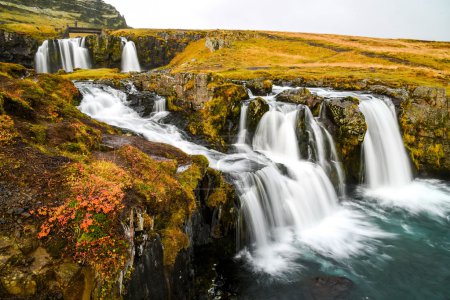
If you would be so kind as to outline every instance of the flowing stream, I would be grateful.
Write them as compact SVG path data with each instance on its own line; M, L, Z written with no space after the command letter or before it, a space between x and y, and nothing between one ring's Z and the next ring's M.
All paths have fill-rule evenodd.
M345 276L356 284L348 299L445 299L450 278L450 237L448 233L450 206L450 187L448 183L435 180L412 180L406 153L402 146L395 116L389 101L362 94L339 92L321 89L311 89L314 93L331 98L351 95L361 100L360 108L367 120L369 132L364 143L366 167L366 183L356 187L347 187L346 194L343 174L332 137L305 106L275 102L275 95L284 88L276 87L273 94L264 98L271 109L263 116L253 136L247 129L248 102L243 104L237 141L230 153L221 153L191 142L185 133L173 125L164 123L164 118L169 114L165 109L165 99L157 98L151 115L145 119L130 107L125 93L106 86L89 83L75 83L84 96L79 109L95 119L139 133L149 140L171 144L189 154L201 154L207 157L212 167L227 173L233 181L241 202L239 225L239 249L236 259L240 269L236 277L241 298L258 299L298 299L307 295L305 280L315 276ZM399 169L390 169L394 163L403 168L400 177L390 176ZM299 122L306 134L299 134Z
M141 70L140 64L138 59L137 50L134 42L133 41L129 41L125 38L123 37L121 38L122 44L122 59L121 66L122 72L140 72Z
M59 69L63 69L67 72L73 72L75 68L86 69L91 69L91 61L89 51L86 47L85 42L85 38L71 38L69 39L46 40L38 49L35 55L35 68L37 73L50 73L58 71Z

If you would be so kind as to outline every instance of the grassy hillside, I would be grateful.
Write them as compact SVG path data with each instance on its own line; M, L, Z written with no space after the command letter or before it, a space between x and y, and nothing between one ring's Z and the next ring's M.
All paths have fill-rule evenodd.
M109 28L114 29L127 27L125 19L120 14L114 7L101 1L85 0L4 0L0 0L0 29L22 33L30 35L39 39L55 36L60 31L69 25L74 26L75 22L78 22L78 26L83 27Z
M423 85L444 87L450 92L448 84L450 80L450 42L430 42L410 40L399 40L333 35L277 32L229 31L208 32L208 37L189 45L184 52L177 55L169 65L173 72L214 72L233 79L249 79L259 77L286 79L292 79L302 77L306 80L317 80L326 78L345 81L355 81L363 79L374 80L379 80L393 86L406 84L411 85ZM216 46L216 50L211 47L206 47L207 44Z

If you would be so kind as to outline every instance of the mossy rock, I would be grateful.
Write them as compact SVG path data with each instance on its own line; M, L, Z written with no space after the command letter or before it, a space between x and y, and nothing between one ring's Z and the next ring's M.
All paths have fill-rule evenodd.
M227 83L213 87L212 98L206 102L201 111L191 115L189 120L188 129L193 135L203 135L211 145L217 149L223 150L227 148L228 144L232 142L237 132L238 127L237 125L239 118L242 101L248 99L248 95L246 89L241 85Z
M260 120L267 111L269 111L270 107L269 106L264 99L263 99L259 97L253 100L249 103L248 112L247 116L248 128L251 132L255 132Z
M351 182L355 183L359 182L361 167L361 156L362 146L367 128L364 116L360 111L358 106L359 100L351 97L339 99L332 99L325 102L324 115L330 124L329 129L334 136L338 152L339 152L346 174L346 178Z
M248 81L245 85L255 96L265 96L271 93L272 92L273 84L271 80L267 79L256 79Z
M11 97L7 96L4 94L0 94L0 97L3 103L2 104L1 111L6 112L11 115L30 120L32 120L36 119L36 113L29 103L20 98L16 97Z
M412 162L418 173L424 176L435 176L445 178L450 178L450 161L449 157L450 151L450 110L447 105L447 101L444 89L425 87L417 87L411 93L411 97L400 104L400 116L399 120L405 146L409 153Z

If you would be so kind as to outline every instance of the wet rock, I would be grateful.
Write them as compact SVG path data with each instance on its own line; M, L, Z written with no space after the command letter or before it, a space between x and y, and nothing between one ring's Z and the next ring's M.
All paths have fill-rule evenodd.
M311 111L315 116L319 113L320 105L324 99L316 95L311 94L309 90L305 88L298 88L296 89L291 89L281 92L276 98L277 101L286 102L296 104L300 104L308 106Z
M57 266L54 270L56 279L60 286L65 287L69 285L73 280L74 277L78 274L81 269L77 264L70 262L65 262Z
M263 116L268 110L269 112L269 106L264 99L263 99L259 97L250 102L248 109L247 120L248 124L248 128L251 132L255 132L256 129L259 122Z
M19 260L23 257L22 253L17 245L14 240L15 239L5 236L0 236L0 270L4 268L9 264Z
M44 248L40 247L39 247L30 255L33 260L33 262L29 268L30 272L36 275L39 275L46 271L44 269L51 260L51 256L50 255Z
M373 86L369 86L368 90L373 93L387 96L393 99L394 104L396 104L399 102L407 100L409 96L409 94L407 90L403 88L391 88L386 86L380 85L371 85Z
M359 182L359 176L361 169L361 149L367 127L364 116L360 111L358 107L359 103L358 99L350 97L339 99L330 99L324 102L325 106L321 116L325 119L324 121L325 125L334 137L337 147L336 147L340 155L346 173L346 177L349 182L355 183Z
M168 299L168 289L167 282L165 278L163 260L163 249L159 236L155 236L143 244L143 249L142 253L137 252L134 263L134 271L128 284L127 292L124 298L127 299Z
M350 291L354 285L352 281L346 278L342 277L315 277L317 278L312 278L306 281L306 286L304 292L305 299L323 300L327 300L348 299Z
M256 96L265 96L271 93L273 85L271 80L259 79L255 79L247 82L246 82L245 86L250 89L251 92Z
M10 295L20 297L28 297L32 296L36 294L36 288L37 286L36 281L33 280L32 277L25 274L15 269L13 272L6 274L0 278L0 281L5 291Z

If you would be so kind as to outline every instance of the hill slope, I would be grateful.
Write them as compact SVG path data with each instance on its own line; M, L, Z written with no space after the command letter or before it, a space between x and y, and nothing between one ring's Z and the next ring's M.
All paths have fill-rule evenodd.
M214 31L208 33L206 38L190 44L185 51L177 55L168 67L174 72L214 72L233 79L267 78L292 80L301 77L304 81L313 80L325 80L353 82L360 80L379 80L394 86L401 85L423 85L444 87L448 90L450 79L450 42L430 42L410 40L400 40L318 34L277 32L241 31ZM348 89L355 89L353 85ZM136 31L132 29L124 31Z
M0 28L21 33L42 34L46 33L51 36L55 31L59 31L69 25L74 26L76 21L80 27L108 28L114 29L127 27L126 21L114 7L99 0L35 0L0 0Z

